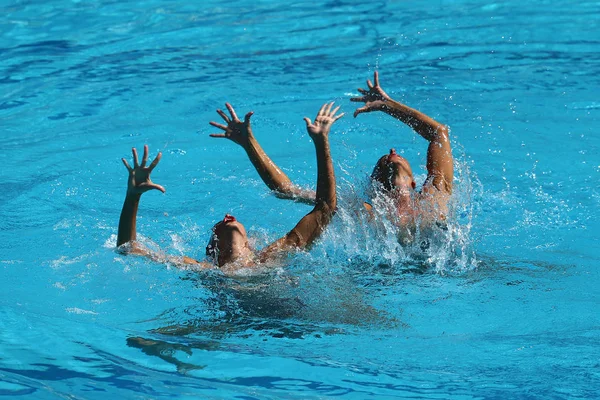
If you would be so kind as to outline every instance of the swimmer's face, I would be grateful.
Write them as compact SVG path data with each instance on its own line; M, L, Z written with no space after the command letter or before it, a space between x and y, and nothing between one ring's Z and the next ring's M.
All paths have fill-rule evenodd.
M372 173L371 178L380 183L384 189L389 190L400 188L410 188L414 189L416 185L410 165L407 160L396 153L394 149L391 149L389 154L382 156L378 161Z
M220 266L232 261L244 250L248 248L248 242L246 230L242 224L236 220L233 216L226 214L223 220L214 225L212 229L213 234L206 248L206 254L210 257Z

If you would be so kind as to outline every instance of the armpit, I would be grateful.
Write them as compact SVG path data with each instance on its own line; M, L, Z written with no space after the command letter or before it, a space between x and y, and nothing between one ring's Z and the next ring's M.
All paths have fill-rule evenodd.
M427 178L427 179L423 185L422 192L428 194L435 194L440 192L446 194L450 195L452 192L452 184L446 180L444 176L440 175L434 175Z

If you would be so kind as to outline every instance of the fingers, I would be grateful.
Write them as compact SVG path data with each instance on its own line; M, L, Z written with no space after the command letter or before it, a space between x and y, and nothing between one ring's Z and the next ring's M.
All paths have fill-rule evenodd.
M230 118L222 111L223 110L217 109L217 113L222 117L225 122L229 123L230 122Z
M328 104L326 109L325 113L329 115L331 114L331 109L334 103L335 102L332 102Z
M249 112L245 115L244 122L246 125L249 125L250 121L250 119L252 116L254 112L252 111Z
M227 138L227 136L223 134L211 134L208 136L215 138Z
M353 97L355 98L350 98L350 101L353 102L365 102L367 101L366 97Z
M125 158L123 158L121 159L123 163L127 169L128 171L132 171L132 169L128 163Z
M367 102L367 96L369 95L369 91L365 90L361 88L358 88L357 91L364 96L360 97L356 97L350 98L350 101L353 102Z
M226 106L229 111L232 118L232 120L236 121L240 121L239 120L236 114L234 109L233 108L229 103L225 103Z
M334 117L335 115L339 110L341 106L337 106L332 111L332 108L335 102L329 102L331 103L326 103L322 106L317 115L317 117L322 116L326 116L334 119L334 121L340 118L343 114L340 116L334 118ZM311 125L310 119L306 118L303 119L307 122L307 127L310 123ZM360 101L353 98L351 98L351 101Z
M367 80L367 87L368 85L369 89L373 89L373 85L371 81L372 80Z
M320 109L317 115L318 116L326 115L330 115L331 113L331 109L334 103L335 102L330 102L332 103L325 103Z
M338 120L344 116L346 114L344 113L343 113L339 115L334 118L334 122Z
M146 145L144 145L144 151L142 159L142 162L140 166L143 168L144 166L145 168L148 158L148 146Z
M376 70L374 73L374 78L375 86L379 87L380 86L379 84L379 80L378 73Z
M155 158L151 163L148 168L149 171L151 172L157 165L161 159L162 158L162 154L160 151ZM164 192L164 188L162 191ZM146 157L147 159L147 154ZM145 164L145 161L144 162Z
M225 131L228 129L227 126L211 121L209 124L217 128L221 129Z
M327 103L326 103L324 104L323 104L319 111L317 115L318 116L323 114L325 109L327 105Z
M148 161L149 151L148 145L144 145L144 151L141 165L140 166L136 147L132 148L133 159L134 163L133 169L129 164L125 158L121 159L124 165L128 170L128 171L132 171L137 168L145 168L147 161ZM159 152L148 168L149 171L152 171L156 166L160 160L162 156L162 152Z
M137 151L135 147L133 149L132 147L132 152L134 164L134 168L140 167L139 166L139 164Z

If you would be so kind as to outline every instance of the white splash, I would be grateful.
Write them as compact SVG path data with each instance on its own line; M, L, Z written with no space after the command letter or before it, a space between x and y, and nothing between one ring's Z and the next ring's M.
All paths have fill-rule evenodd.
M97 315L99 314L93 311L87 310L86 310L75 307L70 307L72 308L66 308L65 311L69 313L84 315Z

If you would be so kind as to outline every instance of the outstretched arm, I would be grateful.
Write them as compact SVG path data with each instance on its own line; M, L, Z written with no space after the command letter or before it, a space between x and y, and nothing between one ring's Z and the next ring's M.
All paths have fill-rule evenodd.
M428 177L423 187L431 185L443 192L451 193L453 177L453 161L447 126L414 109L392 99L380 86L377 72L374 72L374 84L369 80L367 80L368 91L364 89L357 89L364 96L350 99L355 102L365 102L364 106L357 109L354 113L354 117L362 113L377 111L382 111L405 123L429 142L427 157L427 163Z
M308 132L314 142L316 151L318 176L317 181L316 203L314 209L300 220L296 226L286 235L269 246L261 254L261 259L266 260L275 256L276 254L298 248L305 248L309 246L319 237L331 220L335 212L336 206L336 187L334 171L330 151L328 136L332 124L343 116L343 113L336 116L339 106L332 110L333 102L322 106L313 124L309 118L304 118Z
M164 193L165 189L161 186L153 183L150 178L150 174L160 161L162 154L159 152L156 157L147 168L146 165L148 158L148 146L144 145L144 152L141 165L139 164L137 151L134 147L132 150L134 166L133 169L123 157L122 161L129 173L127 191L120 218L119 225L117 243L117 247L129 242L135 241L137 237L136 226L137 212L140 199L142 194L150 190L156 189Z
M153 170L158 164L162 156L160 152L147 168L146 166L148 159L148 146L145 145L141 164L139 163L137 151L134 147L132 150L134 167L133 165L133 169L123 157L122 161L128 171L128 180L127 191L120 217L117 241L117 246L127 253L146 256L157 262L168 262L178 267L190 266L202 269L213 267L208 264L199 262L191 258L185 256L181 257L171 256L153 252L136 242L137 236L136 226L137 214L140 199L142 194L153 189L159 190L164 193L165 189L161 185L155 184L150 180L150 175Z
M246 114L243 122L239 120L232 106L228 103L225 103L231 117L221 110L216 111L223 119L227 125L210 121L210 125L223 130L224 134L211 134L210 137L229 139L241 146L246 152L250 160L264 182L278 197L297 200L311 204L315 204L315 191L303 189L292 183L286 174L269 158L253 135L250 123L250 119L253 114L253 111Z

